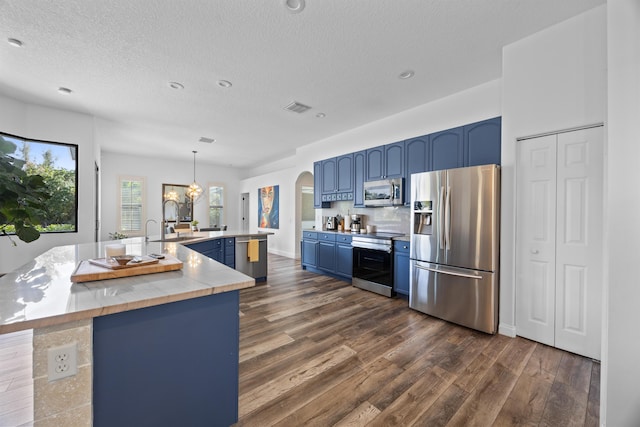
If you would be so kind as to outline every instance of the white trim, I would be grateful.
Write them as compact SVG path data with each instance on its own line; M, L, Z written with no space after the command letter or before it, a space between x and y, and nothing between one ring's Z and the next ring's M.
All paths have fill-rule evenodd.
M513 338L517 337L516 336L516 327L513 325L511 325L500 323L498 328L498 332L500 335L504 335Z

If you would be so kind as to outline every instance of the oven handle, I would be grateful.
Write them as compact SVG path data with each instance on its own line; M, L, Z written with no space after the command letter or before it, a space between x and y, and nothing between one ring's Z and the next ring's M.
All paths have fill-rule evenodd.
M458 272L444 270L428 267L424 267L417 264L415 266L416 268L442 274L457 276L471 279L478 280L482 279L482 276L476 275L467 274Z
M378 245L374 244L368 244L364 242L357 242L359 243L355 244L354 245L352 241L352 248L356 248L372 250L388 253L392 253L392 247L385 247L383 248Z

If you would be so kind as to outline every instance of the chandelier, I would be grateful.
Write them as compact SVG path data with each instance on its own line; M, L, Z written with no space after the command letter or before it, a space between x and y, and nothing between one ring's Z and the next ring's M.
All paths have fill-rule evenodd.
M191 199L193 203L195 203L200 200L203 194L203 189L196 181L196 159L195 159L197 151L193 151L194 159L194 175L193 182L191 183L186 191L186 195Z

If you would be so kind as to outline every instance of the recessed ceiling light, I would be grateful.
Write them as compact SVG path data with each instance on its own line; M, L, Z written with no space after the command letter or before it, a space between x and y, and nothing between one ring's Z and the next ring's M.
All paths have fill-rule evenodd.
M15 47L21 47L23 46L23 42L17 39L13 38L8 38L7 40L9 44Z
M178 82L169 82L169 86L174 89L179 90L184 89L184 85Z
M284 3L287 9L292 13L300 13L305 7L305 0L284 0Z
M228 88L232 86L232 83L226 80L220 80L217 82L218 86L225 88Z
M59 86L58 91L60 94L68 95L72 93L72 90L68 88L64 87L60 87Z
M316 116L318 118L322 118L326 117L326 114L324 113L317 113Z
M403 72L398 76L400 79L408 79L414 76L415 72L412 70L408 70Z

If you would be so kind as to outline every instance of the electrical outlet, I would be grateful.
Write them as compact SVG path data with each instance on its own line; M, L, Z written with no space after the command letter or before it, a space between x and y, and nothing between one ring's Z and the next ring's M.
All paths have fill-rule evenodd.
M77 341L61 346L48 348L48 378L49 382L76 375L77 371Z

